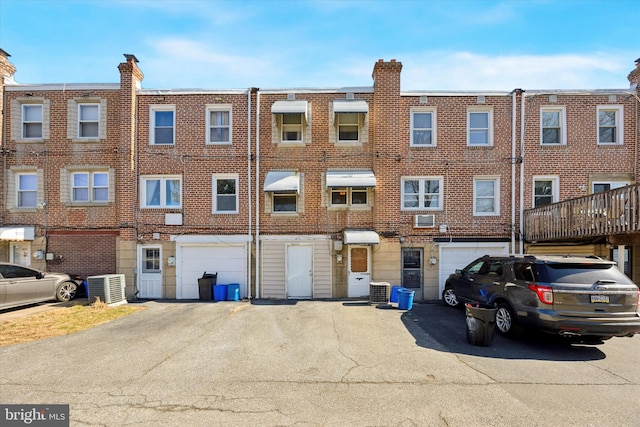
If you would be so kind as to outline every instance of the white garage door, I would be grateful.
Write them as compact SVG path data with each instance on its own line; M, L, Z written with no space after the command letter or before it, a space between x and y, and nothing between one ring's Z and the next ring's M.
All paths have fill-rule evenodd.
M176 292L178 299L199 299L198 279L202 277L204 272L211 273L217 273L217 284L240 283L240 298L246 297L247 269L247 259L246 244L238 245L231 245L183 244L177 246L177 254L178 280Z
M477 258L487 254L509 254L509 243L505 242L470 242L468 243L455 243L441 244L439 254L439 295L441 296L444 286L446 280L450 274L455 272L456 269L461 269Z

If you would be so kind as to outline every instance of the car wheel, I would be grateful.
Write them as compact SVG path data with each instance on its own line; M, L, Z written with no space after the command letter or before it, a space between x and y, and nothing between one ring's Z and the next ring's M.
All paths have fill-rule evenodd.
M59 301L65 302L70 300L74 298L76 294L77 288L77 284L73 282L62 282L58 287L56 291L56 299Z
M506 303L501 303L497 305L496 320L496 326L499 332L504 335L513 337L517 335L520 329L516 323L515 316L512 309L510 305Z
M454 290L451 288L445 288L445 289L442 294L442 298L445 304L446 305L450 307L457 307L461 304L460 303L455 294Z

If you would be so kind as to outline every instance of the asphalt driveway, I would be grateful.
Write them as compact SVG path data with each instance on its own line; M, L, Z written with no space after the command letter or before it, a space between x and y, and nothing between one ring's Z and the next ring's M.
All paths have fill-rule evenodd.
M378 308L356 301L253 302L227 302L213 303L160 301L144 303L148 309L77 334L0 348L0 403L70 403L71 426L209 426L213 425L400 426L456 426L637 425L637 409L640 405L640 370L629 368L631 358L637 366L640 338L613 340L601 347L563 347L556 353L547 354L554 344L527 356L527 351L539 348L540 343L512 342L498 336L491 347L475 347L465 342L463 312L432 304L415 304L411 311Z

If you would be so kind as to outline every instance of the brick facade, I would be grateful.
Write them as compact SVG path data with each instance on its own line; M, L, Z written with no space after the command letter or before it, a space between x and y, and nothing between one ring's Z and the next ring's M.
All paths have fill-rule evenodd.
M520 211L534 206L534 180L555 182L551 196L559 200L590 194L598 184L636 183L638 156L638 89L579 91L448 92L440 91L401 92L401 62L380 60L373 65L373 86L335 89L155 90L140 88L144 77L133 54L119 65L120 84L16 85L12 80L15 69L6 52L0 51L0 71L3 77L0 103L4 116L0 130L4 158L2 227L36 227L31 247L54 254L51 260L33 260L33 266L87 275L125 273L130 294L140 292L167 298L193 298L194 272L203 265L184 258L187 253L223 254L225 245L245 251L234 261L246 271L222 277L242 282L244 296L289 296L286 247L306 244L314 250L314 287L308 297L348 297L350 284L350 245L341 246L345 230L368 230L380 236L379 244L370 245L369 279L403 285L406 275L403 249L416 249L420 252L419 298L438 299L443 275L443 246L460 242L503 242L513 253L528 247L521 239ZM108 201L73 201L75 172L109 176ZM327 172L374 172L375 185L332 190L327 184ZM145 206L155 182L179 181L179 202ZM89 139L79 138L79 105L98 105L99 134ZM24 105L42 105L42 137L22 138ZM37 180L37 203L45 201L47 206L17 206L21 174L33 174ZM618 119L615 143L599 143L598 112L609 111ZM230 142L209 141L211 111L229 119ZM561 119L558 142L543 144L541 119L546 111ZM300 186L281 192L263 188L272 172L291 174ZM170 143L154 143L157 112L167 111L172 120ZM154 254L160 255L158 293L147 289L142 276ZM430 143L411 143L421 113L431 117ZM341 141L338 125L348 118L359 137ZM229 179L236 184L230 199L216 193L215 183ZM439 184L414 196L426 205L412 206L411 185L428 185ZM332 204L332 197L362 197L365 203ZM433 215L432 227L415 227L416 215ZM286 129L298 132L299 141L283 141ZM0 253L10 260L9 240L0 242ZM236 203L237 209L216 211L216 203ZM640 78L637 66L628 76L636 86ZM470 140L471 127L488 140ZM285 255L269 256L259 244L265 238L265 248ZM356 113L341 114L343 107L356 108ZM286 120L300 119L302 124L290 126ZM161 201L172 195L158 192ZM224 261L210 262L222 269Z

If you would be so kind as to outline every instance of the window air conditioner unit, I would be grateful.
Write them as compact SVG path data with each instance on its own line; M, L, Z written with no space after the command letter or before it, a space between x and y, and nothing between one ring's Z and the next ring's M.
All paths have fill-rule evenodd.
M435 227L435 220L434 215L414 215L414 228L431 228Z
M94 302L96 298L100 298L101 301L111 305L118 305L127 303L125 295L126 284L124 274L106 274L108 275L94 276L87 277L88 295L90 302Z

